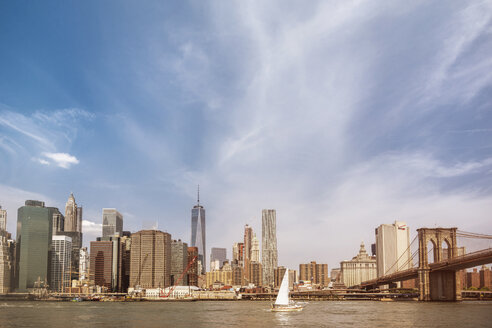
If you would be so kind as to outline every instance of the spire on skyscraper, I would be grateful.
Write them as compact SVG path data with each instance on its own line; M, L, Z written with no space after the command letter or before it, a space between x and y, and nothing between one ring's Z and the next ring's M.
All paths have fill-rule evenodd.
M199 185L198 183L197 198L197 204L199 205L200 198L200 194Z

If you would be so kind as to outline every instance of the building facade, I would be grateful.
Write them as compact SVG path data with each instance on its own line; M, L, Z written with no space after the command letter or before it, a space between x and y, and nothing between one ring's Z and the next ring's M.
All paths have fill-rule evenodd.
M287 269L283 266L278 266L280 267L275 268L274 275L274 286L277 290L280 287L283 277L284 276Z
M171 243L171 285L188 286L187 275L183 273L186 269L188 264L188 245L180 240L173 240Z
M53 215L52 210L46 208L44 202L31 200L27 200L24 205L18 209L17 233L16 242L16 281L15 286L19 292L27 292L29 288L40 287L44 287L49 285L49 275L50 265L49 256L51 248L52 238L52 219Z
M199 274L198 269L198 264L197 260L198 256L198 248L196 247L188 247L188 263L191 263L190 267L187 273L188 279L188 285L191 286L198 286L198 278Z
M226 286L232 286L233 282L233 274L232 267L229 262L228 264L227 261L222 268L223 269L211 271L206 273L206 284L207 288L211 288L215 283L220 283Z
M13 242L8 240L7 232L4 230L0 230L0 294L4 294L9 293L13 290L11 288L13 283L12 279L13 267L14 263L11 255L12 253Z
M87 248L88 247L84 247L80 249L79 254L79 280L88 280L89 278L89 267L90 259L89 252Z
M7 229L7 211L0 206L0 232L2 231L6 231Z
M244 260L251 260L252 245L253 233L253 229L247 224L246 223L244 230Z
M327 287L330 281L329 277L328 268L328 264L317 264L314 260L308 264L299 264L299 270L300 280L304 281L309 280L314 285L318 285L321 287Z
M200 274L205 274L206 270L206 226L205 211L204 207L200 205L199 200L199 192L198 195L197 204L192 208L191 227L191 247L198 247L198 254L199 268L201 265L201 270Z
M66 236L61 236L55 235L52 236L51 257L51 280L50 289L57 292L64 292L66 288L71 287L71 266L72 244L71 238Z
M227 261L227 252L226 248L220 248L213 247L211 250L210 262L211 264L210 270L212 271L214 270L221 269L225 261Z
M112 281L113 273L112 275L113 261L113 241L90 241L90 273L89 278L93 283L96 286L107 288L108 291L112 291L112 287L114 282Z
M368 280L375 279L377 276L376 259L373 257L368 255L365 249L364 243L361 243L359 253L350 260L340 262L341 268L341 280L343 284L347 287L358 285L362 282Z
M263 275L262 264L259 262L254 261L256 262L251 261L249 267L249 279L248 284L251 284L257 287L259 287L263 286Z
M117 234L121 236L123 229L123 215L114 208L104 208L102 214L103 219L102 232L102 237L111 237Z
M260 244L258 239L256 236L256 234L255 233L252 239L251 258L251 262L261 262L260 255Z
M262 212L262 256L263 278L263 285L273 287L274 283L274 270L278 265L277 241L276 234L276 211L272 209L264 209Z
M52 228L52 235L56 235L59 233L64 231L64 217L62 213L56 208L52 208L53 212L53 216L52 221L53 219Z
M71 193L66 203L65 212L65 222L63 231L82 232L82 207L78 207L75 200L73 193Z
M396 272L408 269L410 269L412 264L411 261L410 238L410 230L404 221L396 221L392 224L382 224L375 230L376 236L376 249L377 271L377 276L379 277Z
M136 233L132 234L130 277L130 287L140 286L142 288L164 288L170 286L171 266L171 234L156 230L143 230Z

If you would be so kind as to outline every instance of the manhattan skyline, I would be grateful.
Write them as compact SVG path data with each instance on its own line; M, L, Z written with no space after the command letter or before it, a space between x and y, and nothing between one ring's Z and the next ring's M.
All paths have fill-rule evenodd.
M492 9L490 2L464 1L455 3L394 1L389 4L315 1L308 7L302 2L158 3L110 2L46 3L3 2L0 6L0 132L0 205L9 212L7 230L16 234L17 210L30 198L63 209L71 191L84 211L83 222L84 244L101 235L102 208L117 208L124 217L124 230L141 231L145 221L158 222L159 229L190 243L190 208L194 203L197 183L202 187L202 201L207 207L207 253L213 247L230 247L241 239L245 223L260 237L262 208L277 209L278 264L290 267L313 260L334 267L355 255L362 240L367 246L374 242L374 230L379 224L405 220L414 236L416 228L442 226L491 234L492 183L492 42L490 36Z

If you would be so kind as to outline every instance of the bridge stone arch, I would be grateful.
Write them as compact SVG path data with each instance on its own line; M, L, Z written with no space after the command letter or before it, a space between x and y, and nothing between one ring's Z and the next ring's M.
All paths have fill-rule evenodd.
M418 228L419 250L419 284L420 294L419 299L425 301L436 300L440 301L445 300L458 300L461 296L461 291L460 280L456 271L450 271L430 272L428 257L428 243L431 242L434 246L434 262L439 262L444 260L443 251L443 242L447 243L448 249L447 260L458 255L457 250L457 240L456 236L457 228Z

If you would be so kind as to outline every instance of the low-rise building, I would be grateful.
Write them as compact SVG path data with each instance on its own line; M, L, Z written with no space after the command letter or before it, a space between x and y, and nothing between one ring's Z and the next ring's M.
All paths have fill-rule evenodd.
M348 287L359 285L364 281L375 279L377 276L376 258L368 255L365 249L364 243L362 241L358 255L352 258L352 260L343 261L340 263L341 267L341 278L344 285Z

